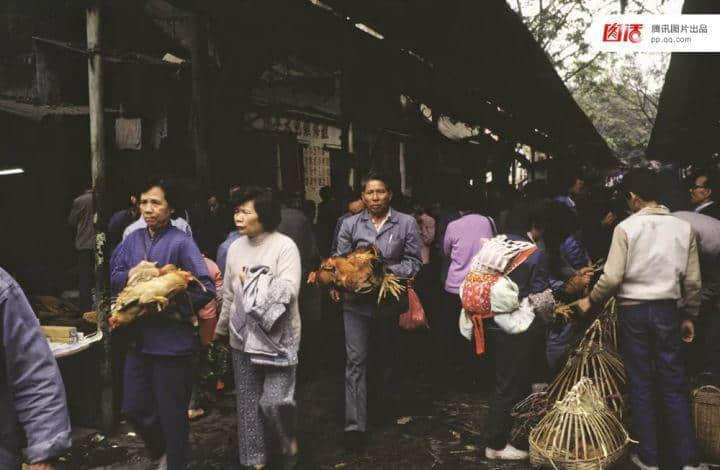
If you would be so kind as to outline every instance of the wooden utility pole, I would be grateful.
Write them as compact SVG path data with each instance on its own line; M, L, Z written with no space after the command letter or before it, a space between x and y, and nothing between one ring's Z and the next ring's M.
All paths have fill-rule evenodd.
M99 376L101 424L105 431L111 430L115 422L111 343L107 319L109 312L108 276L104 227L104 205L106 186L105 125L104 118L102 58L100 54L102 23L102 0L95 0L86 8L86 21L88 60L88 81L91 173L94 196L94 220L96 237L95 250L95 309L98 321L98 330L104 334L99 361L101 366Z
M208 99L207 92L207 70L208 54L207 23L206 16L197 11L193 16L193 34L191 45L192 89L192 134L195 162L196 178L205 186L210 183L209 179L207 145L207 103Z

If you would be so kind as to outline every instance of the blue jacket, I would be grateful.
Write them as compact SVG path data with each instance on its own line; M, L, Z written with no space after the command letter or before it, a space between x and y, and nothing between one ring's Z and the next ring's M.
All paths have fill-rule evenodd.
M216 263L222 274L224 275L225 273L226 264L228 251L231 244L240 237L239 231L235 230L235 231L230 232L224 242L219 245L217 252L217 258Z
M375 243L381 251L387 268L395 274L401 277L414 277L422 267L421 250L422 243L419 228L415 219L409 215L390 209L390 216L378 233L367 210L346 218L342 223L338 236L337 246L333 255L340 255L349 253L359 247ZM344 310L369 316L373 315L376 304L375 300L361 297L353 301L345 301Z
M52 458L62 454L71 447L71 428L67 409L64 385L58 367L37 319L19 285L9 274L0 268L0 337L2 341L0 348L0 469L16 470L20 468L20 449L23 435L27 437L27 454L30 464Z
M518 285L519 291L519 296L521 299L529 295L543 292L551 287L551 279L548 265L549 261L545 250L539 248L512 272L507 276ZM507 235L508 239L516 241L532 242L527 236L509 233Z
M188 292L194 313L215 297L215 286L209 275L206 264L192 237L173 226L169 225L151 238L148 229L138 229L129 234L113 254L110 262L111 280L111 288L114 296L126 286L129 271L142 260L155 261L159 267L171 263L182 269L189 271L202 283L206 290L204 292L196 283L191 283ZM147 315L127 327L132 330L137 347L144 353L162 355L185 355L192 354L198 345L198 337L195 330L189 322L180 322L154 315Z
M590 263L590 256L576 234L573 234L564 239L560 246L560 252L562 257L574 270L578 270L589 265Z

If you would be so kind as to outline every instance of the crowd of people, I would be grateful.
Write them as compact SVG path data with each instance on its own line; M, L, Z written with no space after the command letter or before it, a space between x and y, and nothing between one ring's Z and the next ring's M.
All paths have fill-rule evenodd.
M720 313L717 258L720 253L720 208L713 198L719 191L714 173L702 171L690 178L689 193L672 173L631 169L617 188L591 185L578 173L569 174L557 189L541 181L528 184L522 191L494 186L457 188L441 200L408 200L393 191L389 179L379 173L366 174L357 191L338 194L324 187L318 207L274 189L232 186L225 201L213 193L197 205L182 204L182 187L170 178L152 178L129 197L129 205L109 218L110 286L116 296L136 274L142 260L189 270L199 282L188 287L189 302L173 302L160 313L145 311L134 323L115 333L122 363L122 412L135 427L160 468L183 469L188 465L189 420L204 413L198 367L208 348L220 345L230 349L236 401L239 464L251 468L295 468L299 453L295 393L298 369L317 343L319 323L307 321L314 315L342 317L345 352L345 445L350 452L366 447L369 419L393 417L399 377L408 370L407 335L398 325L399 309L380 306L375 298L330 289L324 301L314 302L304 280L324 257L342 255L372 243L380 249L386 270L412 282L424 306L431 328L420 347L431 352L433 378L446 384L481 382L492 385L493 395L485 428L485 454L488 459L523 460L528 450L510 443L511 409L531 393L532 384L546 383L561 369L573 345L609 297L617 298L621 355L627 371L633 419L632 437L640 443L632 460L642 470L660 466L659 435L670 436L670 459L683 470L699 468L688 399L688 376L699 374L708 379L720 375ZM20 463L20 428L28 436L26 458L33 469L52 468L52 459L70 446L70 429L60 375L21 289L8 274L0 270L0 321L4 370L0 377L0 408L9 410L0 430L12 439L0 441L0 468L14 468ZM514 288L524 316L489 308L482 315L466 310L474 299L469 280L480 267L493 267ZM80 302L89 309L93 243L93 196L91 190L76 199L69 220L77 230L76 248L82 273ZM578 303L577 317L568 321L554 318L555 305Z

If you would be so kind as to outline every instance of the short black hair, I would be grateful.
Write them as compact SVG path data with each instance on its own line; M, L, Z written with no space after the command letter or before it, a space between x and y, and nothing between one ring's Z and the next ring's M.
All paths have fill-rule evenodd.
M165 199L170 207L176 211L181 210L180 203L181 198L179 185L178 185L177 181L172 178L160 176L151 176L141 185L139 187L138 195L145 193L155 187L159 187L163 191Z
M697 178L703 176L706 178L705 187L713 191L713 197L718 197L718 180L716 172L706 169L700 169L693 173L692 187L694 183Z
M543 209L545 202L521 202L517 204L509 210L505 224L505 231L510 233L523 235L530 231L533 227L544 230L545 224L544 210Z
M276 230L280 223L281 219L281 208L280 203L273 190L252 186L244 189L233 194L231 201L231 207L235 209L246 202L253 201L255 210L258 215L258 219L265 232L272 232Z
M371 171L362 178L360 187L362 191L364 191L368 182L374 180L383 182L385 186L388 191L392 191L390 180L387 176L379 172Z
M632 169L623 177L622 184L623 190L626 194L633 193L645 201L660 201L662 197L662 189L659 183L658 175L655 171L648 169Z

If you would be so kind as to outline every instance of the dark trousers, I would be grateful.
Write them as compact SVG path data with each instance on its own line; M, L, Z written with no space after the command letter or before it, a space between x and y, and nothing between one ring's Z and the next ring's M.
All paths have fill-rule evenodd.
M132 349L127 354L125 365L123 412L136 428L154 458L166 453L169 470L186 470L189 450L188 440L189 426L187 413L192 385L192 377L191 356L164 356L144 354Z
M681 465L696 465L698 461L695 445L684 366L681 350L681 316L673 301L658 301L619 308L619 323L620 349L627 374L633 421L633 438L639 441L639 456L645 465L658 466L658 435L664 435ZM664 422L663 430L658 433L658 422ZM656 406L656 402L662 403L662 416Z
M704 319L703 330L698 333L703 337L704 347L704 355L703 368L702 372L709 372L714 374L720 376L720 312L717 308L713 310L705 312Z
M468 341L461 335L459 330L458 321L462 305L459 295L447 292L443 290L443 307L439 315L436 315L432 318L435 320L431 326L435 330L438 354L439 366L443 367L468 366L473 357L473 350L472 343Z
M92 309L92 298L91 294L93 285L94 273L94 261L93 250L78 250L78 282L79 298L78 300L80 309L84 312Z
M530 394L531 388L533 356L536 355L538 342L541 338L542 330L537 319L532 323L528 330L522 333L513 335L506 333L498 327L493 319L485 321L486 344L487 348L495 359L495 386L494 395L490 405L487 423L487 446L497 450L503 449L508 442L512 425L512 418L510 414L514 406Z

